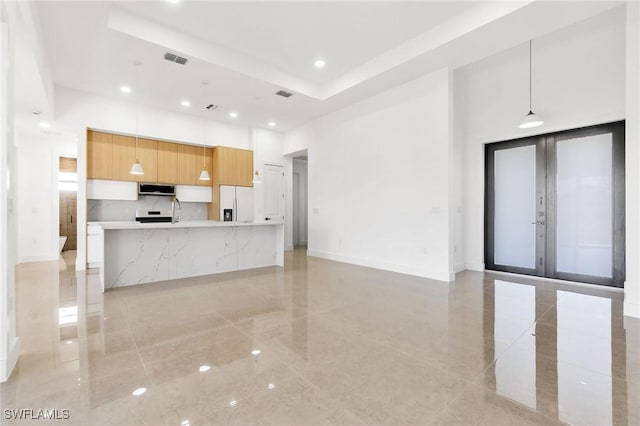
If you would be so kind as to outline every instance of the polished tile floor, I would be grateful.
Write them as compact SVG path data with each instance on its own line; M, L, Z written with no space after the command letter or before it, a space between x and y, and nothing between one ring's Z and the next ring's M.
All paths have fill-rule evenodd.
M66 253L59 262L23 264L17 270L18 331L22 347L21 358L10 380L1 386L2 409L68 409L70 418L52 424L105 425L161 425L192 426L205 424L276 425L338 424L343 425L455 425L528 425L533 424L640 425L640 323L622 316L622 293L474 272L463 272L450 284L307 257L303 249L287 253L285 268L269 268L124 288L101 294L95 273L75 273L73 253ZM30 422L7 420L3 411L2 424L26 424Z

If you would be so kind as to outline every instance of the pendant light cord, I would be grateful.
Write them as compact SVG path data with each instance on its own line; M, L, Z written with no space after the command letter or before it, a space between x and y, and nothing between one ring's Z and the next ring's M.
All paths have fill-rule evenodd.
M138 95L139 88L138 85L138 71L139 65L138 63L134 63L135 67L135 86L136 84L135 91L135 121L136 143L135 150L136 162L138 162Z
M529 44L529 93L529 110L532 111L532 42L530 39Z

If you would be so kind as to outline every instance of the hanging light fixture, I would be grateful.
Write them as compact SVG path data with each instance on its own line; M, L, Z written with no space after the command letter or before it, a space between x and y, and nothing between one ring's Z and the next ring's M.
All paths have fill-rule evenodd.
M130 170L130 174L135 175L143 175L144 173L141 165L138 159L138 94L139 90L138 83L138 68L142 63L138 61L134 61L133 63L136 68L135 83L135 153L136 159L132 166Z
M544 122L540 116L536 114L532 111L532 75L531 44L531 39L529 42L529 111L525 117L520 121L519 128L532 128L537 127L543 124Z
M206 119L204 121L203 144L203 168L200 174L199 179L199 180L204 181L210 181L210 177L209 173L206 169L206 148L205 144L206 140L206 124L207 126ZM207 81L202 81L203 89L203 93L204 91L206 95L206 87L208 83Z

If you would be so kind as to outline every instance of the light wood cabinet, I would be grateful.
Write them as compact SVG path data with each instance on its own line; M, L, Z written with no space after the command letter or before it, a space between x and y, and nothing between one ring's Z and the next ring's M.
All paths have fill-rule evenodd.
M243 186L253 186L253 168L254 170L253 161L253 151L247 150L238 150L237 156L238 156L236 175L237 182L236 185Z
M106 133L87 130L87 179L112 179L112 172L113 158L112 143L113 135Z
M253 186L253 151L218 146L213 149L213 166L212 182L213 200L209 205L209 214L208 216L210 220L220 220L219 205L220 185Z
M148 139L138 138L138 153L137 157L143 169L144 173L145 174L136 176L138 182L142 182L153 183L158 182L158 141Z
M224 147L217 147L214 149L213 162L214 174L218 175L218 185L253 186L252 182L253 178L253 151Z
M178 180L178 144L157 141L157 181L160 183L175 184Z
M198 167L198 147L196 146L179 144L177 152L178 154L177 169L178 175L177 184L191 185L195 185L197 184L200 171Z
M112 178L113 180L124 181L136 181L136 175L130 174L131 167L136 159L135 152L135 138L129 136L113 135L113 155Z

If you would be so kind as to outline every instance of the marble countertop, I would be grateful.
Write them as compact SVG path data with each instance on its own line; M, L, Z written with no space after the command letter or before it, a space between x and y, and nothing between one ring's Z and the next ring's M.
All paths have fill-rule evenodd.
M156 223L142 223L135 221L121 221L99 222L88 222L87 225L97 225L106 230L109 229L137 229L160 228L190 228L213 227L232 227L255 226L260 226L283 225L284 221L267 221L245 222L231 222L207 220L203 220L201 221L182 221L175 223L166 222Z

